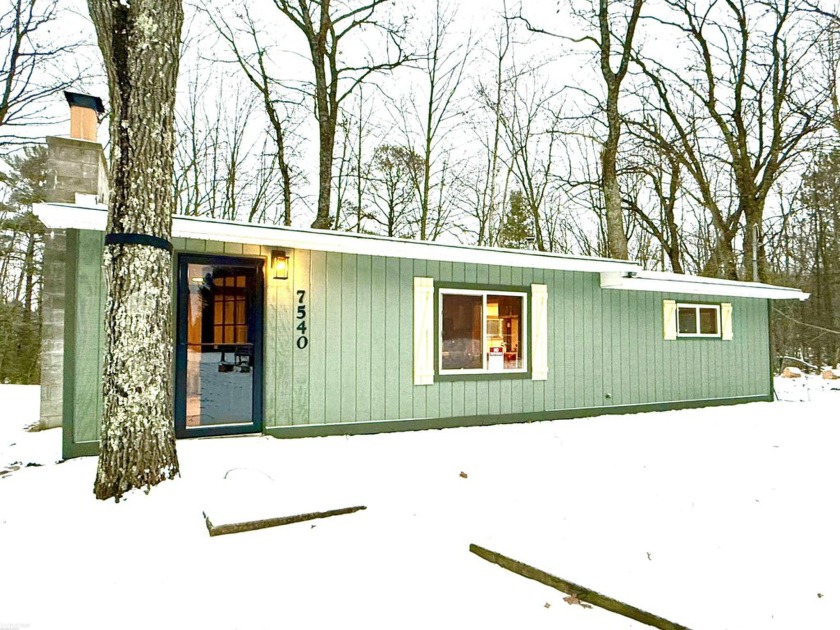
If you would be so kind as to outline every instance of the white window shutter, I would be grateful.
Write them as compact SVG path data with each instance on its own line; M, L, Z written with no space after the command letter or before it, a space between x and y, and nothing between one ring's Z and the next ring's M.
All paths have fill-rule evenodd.
M414 385L430 385L434 383L434 285L433 278L415 277L414 282Z
M732 308L732 303L722 303L720 308L721 322L721 336L723 340L733 340Z
M663 300L663 314L664 336L664 340L677 340L677 311L676 302L672 300Z
M531 342L532 364L532 380L547 380L548 376L548 301L547 286L542 284L531 284Z

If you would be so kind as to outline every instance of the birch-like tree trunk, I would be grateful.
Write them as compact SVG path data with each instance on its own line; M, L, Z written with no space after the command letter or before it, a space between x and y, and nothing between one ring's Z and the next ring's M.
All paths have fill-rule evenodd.
M131 488L149 487L176 475L179 469L175 445L172 406L171 251L152 244L110 244L105 247L104 263L108 292L105 320L106 344L103 377L104 404L97 475L94 490L98 499L119 498ZM172 189L174 142L174 112L183 11L180 0L88 0L88 4L107 72L111 111L111 196L108 221L108 233L145 235L168 241L171 233L171 217L175 202Z

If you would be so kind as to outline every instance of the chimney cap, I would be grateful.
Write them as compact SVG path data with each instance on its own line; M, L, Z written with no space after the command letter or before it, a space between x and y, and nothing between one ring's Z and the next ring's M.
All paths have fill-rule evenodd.
M105 109L101 98L90 95L65 91L64 94L67 101L70 106L82 107L95 110L99 114L103 114Z

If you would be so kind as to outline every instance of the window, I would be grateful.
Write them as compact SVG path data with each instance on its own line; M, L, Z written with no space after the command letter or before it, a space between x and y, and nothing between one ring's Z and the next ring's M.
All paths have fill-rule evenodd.
M527 370L526 343L526 314L527 293L491 292L455 289L441 289L439 293L440 337L439 368L440 374L453 374L523 372Z
M721 337L720 314L720 306L704 304L677 304L677 337Z
M215 282L213 327L214 331L213 340L215 344L247 343L246 290L246 278L242 275L216 278Z

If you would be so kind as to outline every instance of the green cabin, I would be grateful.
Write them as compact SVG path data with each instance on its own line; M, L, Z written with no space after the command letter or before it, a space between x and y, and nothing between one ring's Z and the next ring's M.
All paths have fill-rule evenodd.
M646 271L634 262L533 252L473 247L178 216L173 219L175 425L179 438L259 432L278 437L318 436L494 424L772 400L768 321L770 300L808 298L796 289ZM36 213L48 229L44 278L44 384L42 388L42 422L63 425L65 458L97 453L100 420L105 288L102 267L107 212L105 206L49 203L36 206Z

